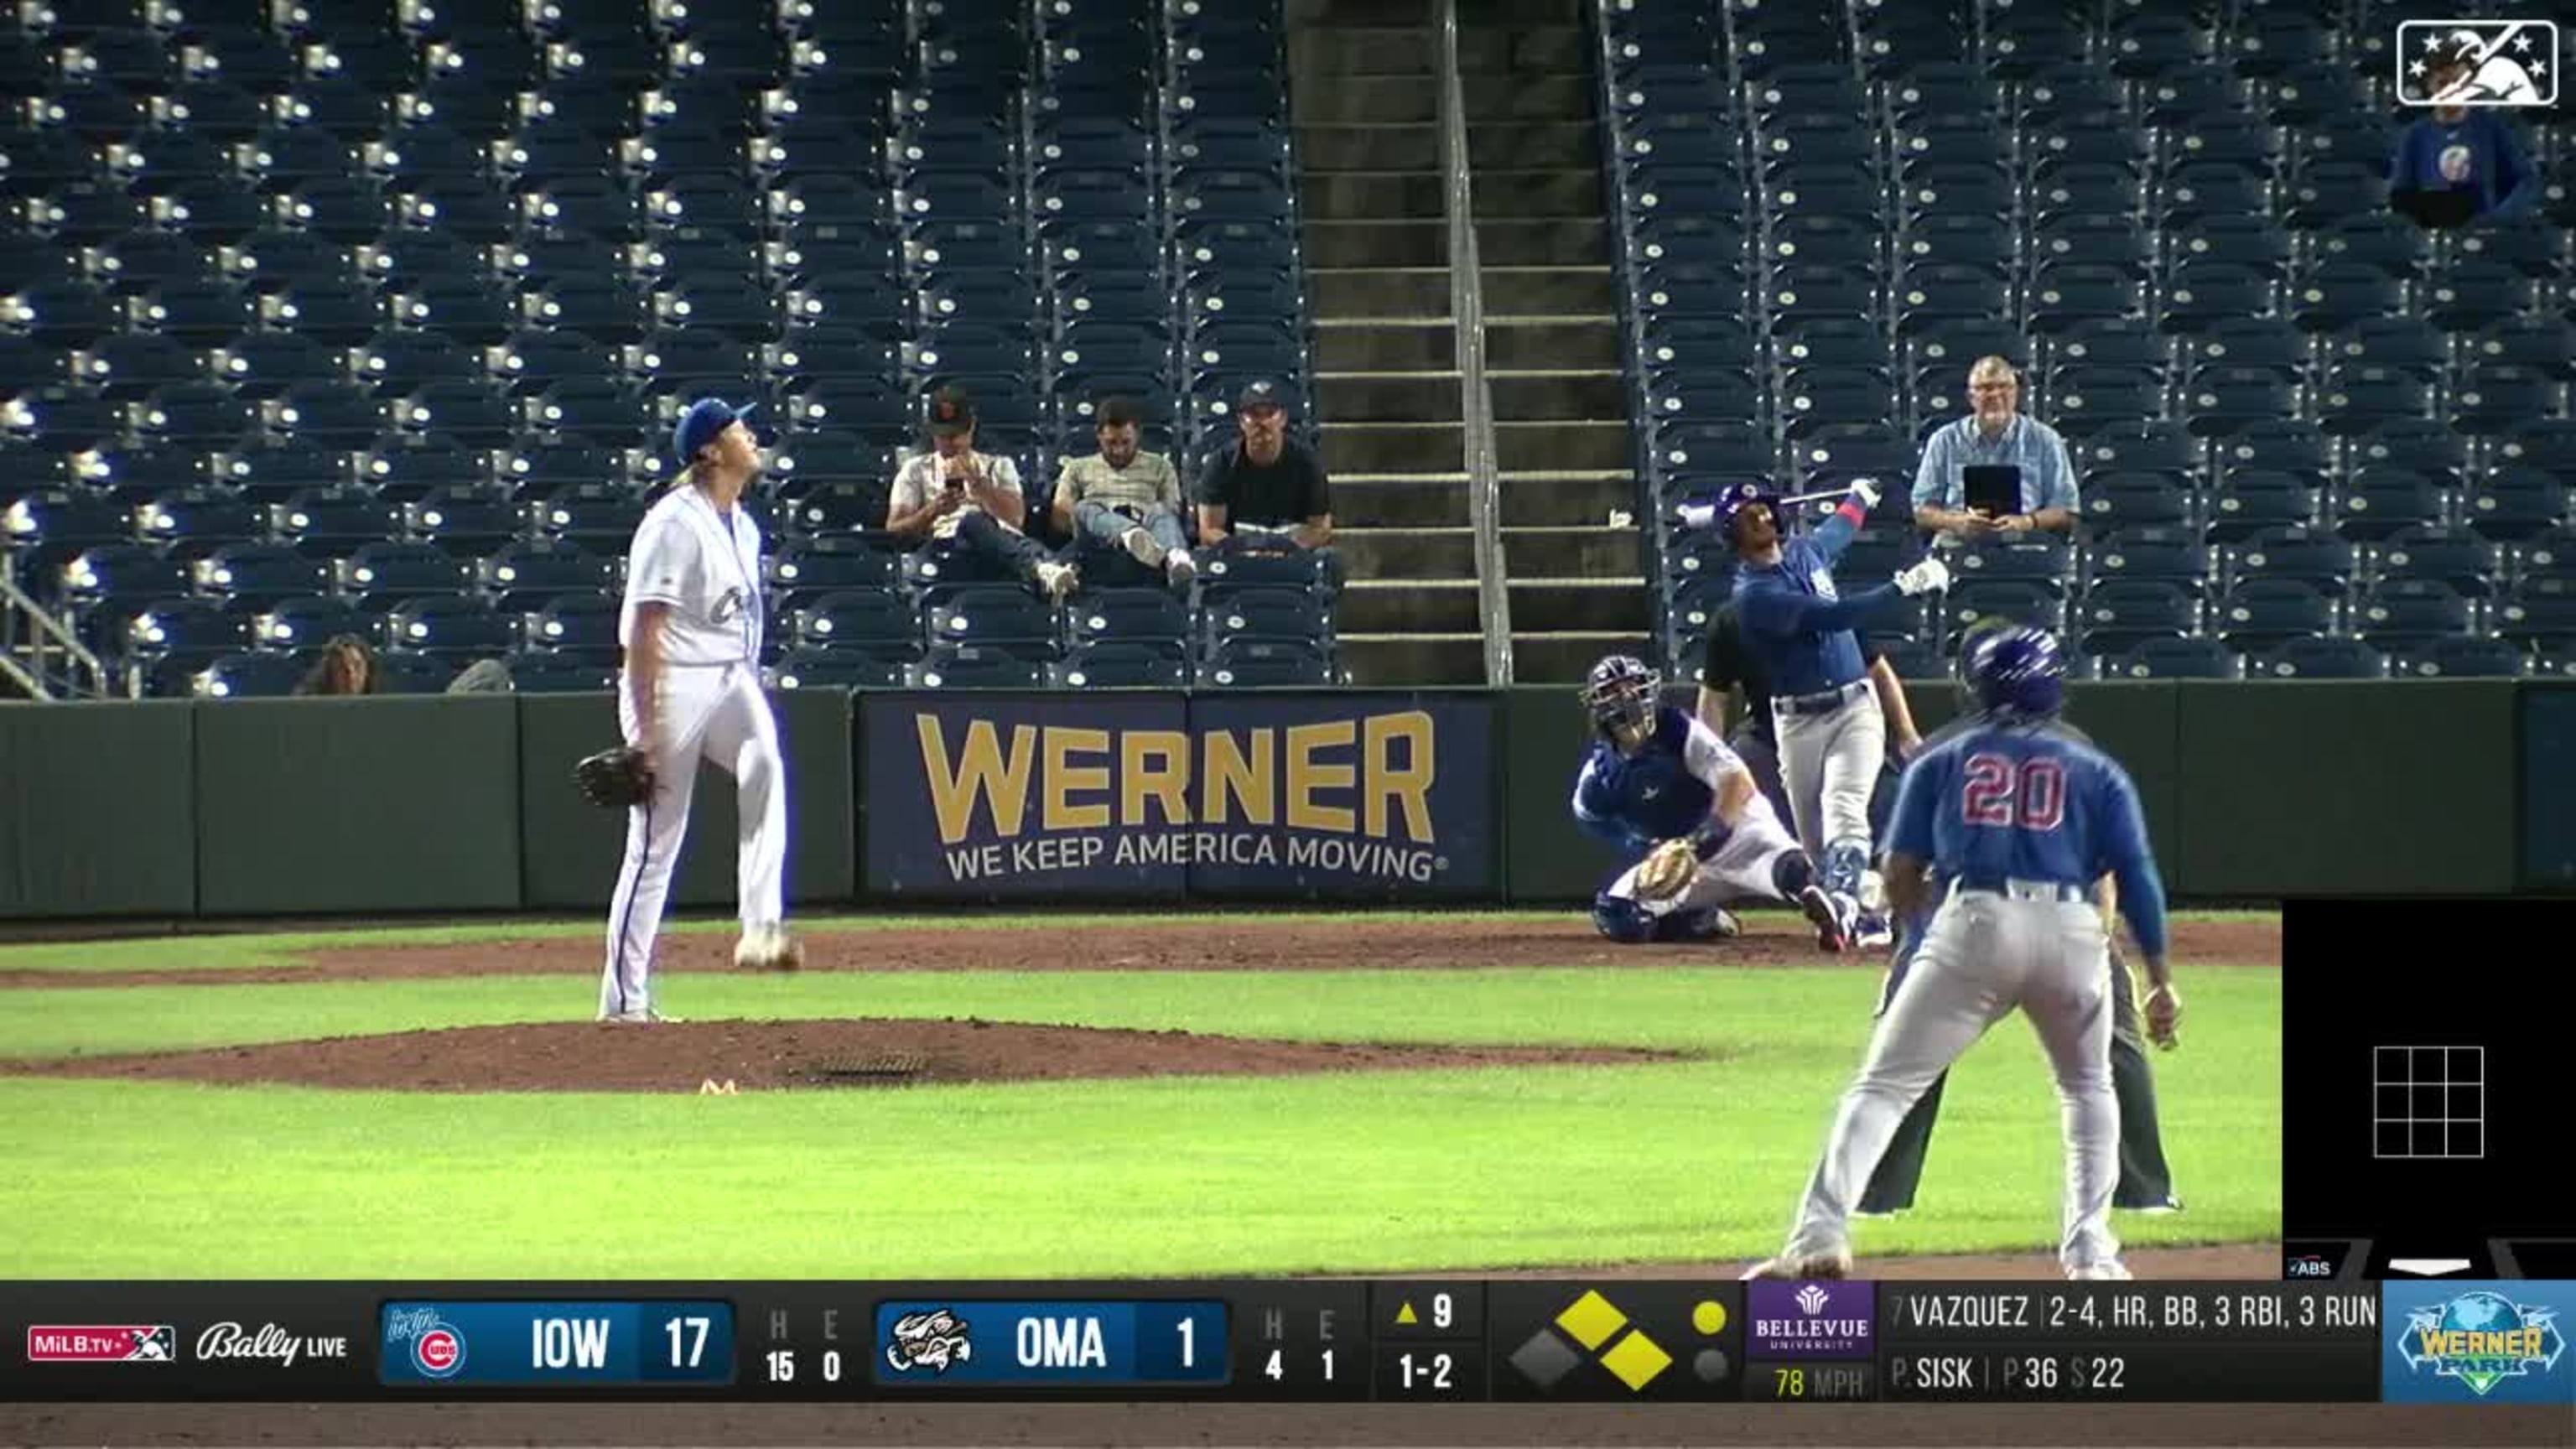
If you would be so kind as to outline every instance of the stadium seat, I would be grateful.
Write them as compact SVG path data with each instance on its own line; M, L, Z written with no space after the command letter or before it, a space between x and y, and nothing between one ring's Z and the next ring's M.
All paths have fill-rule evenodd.
M2392 659L2391 674L2414 678L2523 678L2534 673L2534 659L2531 652L2508 640L2492 638L2452 637L2431 640Z
M2373 548L2373 562L2380 581L2420 579L2442 581L2466 597L2483 598L2495 591L2498 576L2499 550L2468 529L2455 527L2421 526L2401 530Z
M1180 654L1135 641L1113 641L1090 646L1071 659L1050 667L1050 682L1057 688L1093 689L1114 688L1179 689L1187 687L1192 676L1188 659Z
M2440 640L2472 634L2478 615L2473 603L2440 580L2410 580L2383 580L2351 607L2352 632L2391 655L2413 655Z
M387 644L437 656L482 656L507 654L514 644L512 621L479 599L461 595L420 597L402 602L385 616L384 629Z
M2291 640L2322 636L2334 631L2340 621L2335 603L2311 584L2297 580L2266 579L2242 584L2218 600L2210 612L2209 626L2231 649L2250 654L2266 653Z
M2150 639L2180 639L2200 633L2203 606L2191 592L2173 583L2139 580L2100 582L2085 594L2071 621L2080 634L2084 651L2098 655L2118 654Z
M2268 529L2314 524L2318 518L2318 492L2294 474L2230 470L2223 486L2209 499L2206 538L2213 543L2241 543Z
M907 683L916 688L1040 689L1049 679L1045 660L1006 648L972 645L945 647L906 671Z
M2103 659L2098 672L2103 679L2239 679L2245 674L2243 658L2218 639L2196 637L2175 639L2148 639Z
M384 614L401 600L416 596L457 592L467 585L467 571L460 563L426 544L387 541L364 544L333 566L338 593L368 614Z
M775 673L779 689L845 689L900 688L906 683L906 665L911 662L909 655L882 653L866 649L802 647L788 651L778 662Z
M2383 652L2356 638L2318 638L2292 639L2250 662L2247 678L2351 680L2387 678L2390 662Z
M1210 657L1197 676L1201 682L1222 688L1319 687L1336 683L1334 668L1318 644L1282 639L1254 638L1230 641Z

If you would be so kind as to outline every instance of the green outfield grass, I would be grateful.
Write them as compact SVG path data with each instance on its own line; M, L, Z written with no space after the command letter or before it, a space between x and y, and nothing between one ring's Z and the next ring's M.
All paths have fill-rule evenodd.
M1755 1256L1775 1247L1867 1032L1875 969L1678 967L1605 970L677 975L663 983L665 1004L690 1017L960 1016L1325 1040L1633 1045L1705 1054L1673 1064L772 1093L726 1098L580 1094L440 1095L0 1079L0 1275L88 1277L758 1277L1137 1276L1498 1267ZM0 1057L142 1050L588 1016L591 980L571 975L0 992ZM2189 1010L2183 1051L2156 1058L2166 1136L2188 1214L2117 1222L2133 1244L2264 1240L2279 1234L2281 980L2276 969L2182 969ZM1860 1226L1864 1253L2037 1249L2055 1241L2058 1107L2032 1032L2012 1021L1954 1071L1917 1213ZM125 969L162 969L213 952L235 964L324 942L308 936L115 943ZM83 948L0 948L0 970ZM528 927L457 928L525 937Z

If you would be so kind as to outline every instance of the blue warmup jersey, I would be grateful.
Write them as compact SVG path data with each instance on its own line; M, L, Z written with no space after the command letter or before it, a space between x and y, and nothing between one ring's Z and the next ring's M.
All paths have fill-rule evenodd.
M1826 692L1862 679L1867 670L1852 626L1899 593L1891 583L1845 599L1838 598L1831 570L1851 541L1858 527L1848 512L1838 510L1811 534L1782 539L1782 560L1777 566L1740 568L1733 590L1745 642L1759 665L1774 697L1796 697Z
M2117 880L2122 910L2150 956L2164 952L2163 896L2134 786L2125 771L2101 752L2049 726L1988 725L1969 730L1918 755L1903 773L1888 849L1926 862L1944 879L1972 883L2007 879L2088 888L2107 871Z
M1576 820L1585 831L1638 855L1664 840L1687 835L1711 818L1716 798L1714 785L1727 761L1735 758L1707 727L1680 709L1667 706L1656 711L1654 732L1636 756L1625 756L1606 738L1596 740L1581 768L1571 804Z

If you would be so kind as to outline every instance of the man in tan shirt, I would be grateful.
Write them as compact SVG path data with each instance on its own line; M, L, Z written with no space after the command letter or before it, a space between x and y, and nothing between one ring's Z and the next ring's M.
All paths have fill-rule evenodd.
M1162 569L1172 587L1186 593L1195 572L1183 526L1179 481L1173 464L1162 454L1141 452L1141 412L1133 399L1112 396L1100 406L1095 428L1098 454L1065 460L1054 493L1052 512L1057 525L1073 536L1076 559L1121 548L1147 567Z

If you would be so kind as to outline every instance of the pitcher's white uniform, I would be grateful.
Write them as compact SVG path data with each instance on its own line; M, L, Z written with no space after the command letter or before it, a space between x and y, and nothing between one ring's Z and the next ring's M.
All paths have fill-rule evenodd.
M707 758L729 772L737 783L740 826L738 884L740 918L747 933L782 921L787 796L781 747L758 669L764 631L760 531L739 503L722 516L706 491L684 480L654 505L639 525L630 551L620 627L620 643L632 651L640 605L669 605L650 751L656 772L652 798L630 811L624 858L611 908L600 1002L602 1019L649 1010L654 946L671 879L683 842L699 761ZM631 692L622 679L618 694L621 728L633 740L636 728Z

